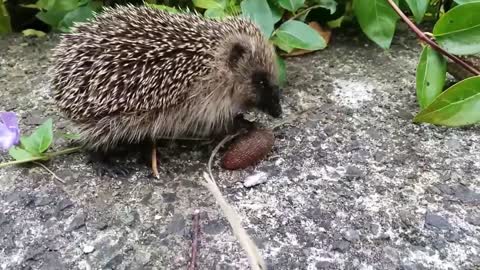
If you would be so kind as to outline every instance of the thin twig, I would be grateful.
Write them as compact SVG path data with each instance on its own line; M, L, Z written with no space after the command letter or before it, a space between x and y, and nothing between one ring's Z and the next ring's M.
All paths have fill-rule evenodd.
M210 156L207 167L208 172L211 178L214 179L212 172L212 166L213 160L215 156L221 147L226 143L231 140L235 137L239 135L238 131L237 133L236 133L232 135L227 135L223 140L219 142L215 148L213 150Z
M421 40L430 46L435 50L448 58L470 72L475 75L480 75L480 71L479 71L474 67L465 62L460 58L456 56L451 54L439 46L435 41L431 39L416 26L401 10L392 0L387 0L390 5L393 9L402 19L417 36Z
M206 182L202 182L204 186L206 186L215 198L217 202L220 206L232 229L234 234L240 243L240 246L244 249L246 253L252 270L265 270L267 269L264 261L260 253L258 248L253 241L241 224L241 220L240 216L236 212L227 202L221 193L219 189L214 180L210 177L208 173L204 172L203 176Z
M31 163L33 163L40 166L52 175L55 179L59 181L60 183L65 184L65 181L61 178L56 175L56 174L43 164L39 162L34 161Z
M191 262L189 268L189 270L195 270L198 250L199 235L200 231L199 219L199 215L200 211L198 209L194 211L193 218L193 225L192 223L193 233L192 245L191 254Z
M250 264L252 270L266 270L266 266L258 248L245 230L241 225L241 218L231 206L227 202L223 196L214 179L212 172L212 164L214 157L220 148L227 142L239 134L238 132L237 134L226 136L214 149L210 157L207 167L208 173L204 172L203 176L205 180L201 183L208 188L220 206L232 229L234 234L247 254Z

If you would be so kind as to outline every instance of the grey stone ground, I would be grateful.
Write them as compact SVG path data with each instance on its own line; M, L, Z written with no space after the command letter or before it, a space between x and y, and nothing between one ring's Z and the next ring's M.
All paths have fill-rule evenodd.
M244 218L244 225L258 244L271 269L477 269L480 265L480 174L479 127L452 129L410 123L417 109L413 77L420 47L410 35L398 34L390 53L384 52L357 34L337 34L329 48L316 54L290 59L288 63L289 83L285 90L286 117L313 105L319 107L298 121L277 129L274 153L257 167L235 172L222 171L216 166L217 181L228 200ZM53 180L51 176L39 167L9 167L0 171L0 269L185 269L189 259L191 236L191 213L197 208L201 210L201 226L200 269L248 269L247 260L214 200L205 188L198 183L213 146L184 147L171 145L162 148L161 180L152 179L146 167L137 164L131 156L126 162L137 171L125 179L96 178L82 153L64 156L47 163L48 167L65 180L65 186ZM0 40L0 110L14 110L20 114L22 131L27 131L52 116L58 131L70 129L70 124L60 118L53 105L44 73L48 65L49 49L57 42L51 38L41 41L14 36ZM242 186L242 180L255 171L267 172L270 178L267 183L248 189ZM66 141L58 140L55 145L66 147Z

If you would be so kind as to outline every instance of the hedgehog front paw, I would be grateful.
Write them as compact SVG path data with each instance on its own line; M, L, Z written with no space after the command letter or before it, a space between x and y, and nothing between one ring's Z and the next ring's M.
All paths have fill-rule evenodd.
M243 114L238 114L234 119L233 130L234 132L241 131L246 131L251 130L255 128L255 123L247 120L245 119L244 118Z
M107 176L113 178L121 177L125 177L130 174L130 170L124 166L119 164L115 164L106 154L98 152L91 152L89 156L89 163L91 163L95 173L98 177Z

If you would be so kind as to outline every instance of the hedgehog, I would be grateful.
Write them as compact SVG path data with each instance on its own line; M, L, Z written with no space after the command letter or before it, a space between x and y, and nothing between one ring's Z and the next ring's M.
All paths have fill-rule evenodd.
M53 50L52 81L55 101L60 111L77 126L83 146L91 153L104 157L121 144L133 144L149 142L151 146L152 169L156 175L156 152L155 141L162 138L201 137L215 136L232 132L238 127L247 111L256 110L276 118L281 117L282 110L275 49L253 21L238 15L221 19L208 19L196 13L186 12L174 14L147 6L119 5L109 7L89 20L75 24L70 32L62 35L60 41Z

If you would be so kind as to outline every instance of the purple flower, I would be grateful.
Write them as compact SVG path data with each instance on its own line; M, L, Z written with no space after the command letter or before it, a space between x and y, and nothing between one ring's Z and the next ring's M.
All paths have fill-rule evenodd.
M20 134L18 125L18 121L15 113L11 112L0 112L0 146L4 151L9 149L12 146L19 143Z

